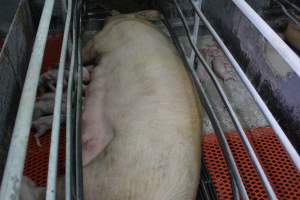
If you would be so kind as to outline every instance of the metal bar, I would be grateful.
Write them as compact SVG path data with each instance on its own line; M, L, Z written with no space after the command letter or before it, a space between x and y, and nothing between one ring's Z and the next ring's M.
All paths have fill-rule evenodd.
M222 128L215 112L206 93L204 88L197 75L194 69L190 64L187 57L183 52L183 48L172 29L170 24L169 24L168 20L165 20L166 27L167 27L174 42L181 55L184 60L185 65L189 71L193 79L198 93L200 97L200 99L208 115L211 120L212 125L218 137L217 137L221 147L221 149L225 158L225 160L232 175L237 184L237 186L241 195L241 197L245 200L249 199L244 185L240 175L232 153L229 146L224 134L224 132Z
M63 92L63 83L65 66L67 51L69 34L72 15L72 10L71 1L67 4L69 5L66 19L63 39L60 58L56 88L55 97L54 112L53 119L51 137L51 142L49 159L48 172L47 187L46 196L46 200L52 200L56 199L56 183L57 175L58 155L60 135L61 113L62 98Z
M289 12L286 8L280 1L274 0L281 8L285 15L298 26L300 27L300 22L290 13Z
M241 67L228 49L220 37L211 25L204 15L200 9L196 7L196 10L199 16L214 38L225 54L233 66L235 70L250 93L258 106L266 118L276 134L280 141L283 146L287 152L290 158L293 162L299 171L300 171L300 159L299 155L294 147L291 143L268 108L256 90L243 71ZM195 6L191 0L190 0L194 6Z
M66 200L72 200L73 177L73 173L74 167L73 168L74 143L73 145L74 138L74 134L72 122L73 120L73 84L74 76L75 56L76 56L75 47L76 41L75 32L73 31L72 53L68 79L67 98L66 129L66 163L65 170L66 174L65 181L66 181L65 188L65 196Z
M31 57L29 64L21 97L19 107L13 132L10 146L3 177L1 186L0 197L1 200L15 199L19 199L20 185L22 177L28 141L31 125L32 117L37 90L39 78L48 32L53 9L54 5L54 0L46 0L44 6L41 17L35 40Z
M228 111L233 123L236 128L249 155L251 161L255 167L256 170L267 192L268 196L272 199L277 199L275 192L274 192L270 183L256 155L254 150L251 145L240 123L238 118L229 101L222 87L218 81L216 76L203 57L193 41L192 42L191 34L184 16L182 11L177 2L177 0L173 0L175 4L176 8L183 23L190 43L197 56L200 60L211 78L217 90L220 95L222 100ZM197 8L197 5L193 7Z
M200 23L200 19L195 10L194 12L194 21L195 19L193 30L192 38L193 42L197 42L198 34ZM195 52L193 51L192 50L189 58L189 62L192 64L194 63L195 59ZM196 3L200 6L201 6L202 0L195 0L195 4Z
M84 199L83 190L83 182L82 161L82 156L81 135L81 122L82 100L82 70L81 49L81 3L83 3L79 0L80 2L78 3L76 11L77 11L79 15L76 23L78 27L75 31L79 34L78 41L77 51L78 55L77 72L77 91L76 112L76 145L75 151L76 153L76 160L75 158L76 166L76 194L77 200L82 200Z
M300 12L300 8L299 7L288 0L282 0L285 2L293 8L299 12Z
M73 47L70 66L68 82L67 95L67 100L66 129L66 152L65 177L65 183L66 181L65 188L65 194L66 200L71 200L72 198L72 183L73 167L72 162L73 164L73 158L72 158L74 146L73 143L74 138L73 134L72 121L72 92L73 85L74 67L74 60L75 52ZM73 45L74 47L74 43L73 41Z
M300 78L300 59L296 54L272 29L247 3L245 0L232 0L232 1L240 10L260 32L268 41L270 44L279 54L285 61L294 71Z

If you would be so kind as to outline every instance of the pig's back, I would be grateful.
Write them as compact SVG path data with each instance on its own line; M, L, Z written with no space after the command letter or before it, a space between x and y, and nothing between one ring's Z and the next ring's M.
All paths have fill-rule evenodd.
M200 126L201 122L198 102L194 89L186 71L173 46L167 38L154 28L144 23L134 20L116 22L111 30L104 29L102 39L99 43L104 45L100 64L95 70L94 78L101 77L105 80L106 89L105 102L105 107L114 129L114 138L108 147L93 161L84 170L86 199L117 200L166 200L170 199L179 200L194 199L198 184L200 165ZM119 32L114 40L113 31ZM108 41L112 42L111 46L107 45ZM98 51L102 52L100 44Z

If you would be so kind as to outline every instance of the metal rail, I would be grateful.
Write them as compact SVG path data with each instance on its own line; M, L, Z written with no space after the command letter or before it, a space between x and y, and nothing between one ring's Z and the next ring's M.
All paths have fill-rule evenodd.
M280 7L286 16L298 26L300 27L300 23L293 14L289 12L286 8L280 1L276 0L274 0Z
M54 0L45 0L45 3L43 9L34 44L32 53L27 72L21 97L15 124L13 132L10 146L3 177L1 186L0 195L0 200L18 199L19 197L20 187L23 171L31 124L34 106L37 90L39 78L48 32L53 9L54 5Z
M233 56L220 37L211 25L202 12L193 1L194 0L188 0L191 2L199 16L204 24L208 29L214 38L215 40L221 48L226 56L233 66L235 70L241 79L243 83L248 90L251 95L269 123L272 128L283 146L287 152L290 158L300 172L300 159L299 155L294 147L290 142L286 135L281 128L269 109L260 96L253 85L252 84L243 71L241 67Z
M78 15L76 15L76 19L78 28L77 27L77 32L79 36L77 42L78 40L77 49L78 56L77 63L77 86L76 107L76 128L75 151L76 159L75 157L76 175L76 194L77 200L82 200L84 199L83 190L83 182L82 161L82 156L81 135L81 123L82 101L82 72L81 45L81 32L82 34L81 25L82 20L81 9L82 1L80 0L77 3L76 9L76 13L78 13Z
M249 199L248 195L239 172L232 153L230 149L229 145L225 137L224 132L221 125L219 120L214 110L210 100L206 93L204 88L195 71L193 66L190 64L189 59L185 54L183 49L184 49L182 45L179 41L170 24L165 16L165 24L168 29L173 40L183 59L187 68L191 75L193 79L202 103L211 121L213 127L218 137L217 137L224 155L225 156L225 160L232 175L234 180L237 184L236 185L243 200Z
M293 8L298 12L300 13L300 8L296 5L288 0L282 0Z
M251 145L234 110L233 109L223 89L214 73L207 63L203 56L201 54L195 43L192 40L190 31L182 11L178 3L177 4L177 0L173 0L174 3L179 14L179 16L182 21L187 34L188 39L193 49L211 78L224 104L240 136L249 156L251 161L255 167L256 170L267 192L268 196L272 199L277 199L275 194L269 181L257 157L254 150Z
M67 51L70 28L72 15L72 0L68 0L67 17L66 16L65 26L62 45L58 73L55 95L54 114L53 119L51 137L51 142L49 159L48 172L47 187L46 196L46 200L56 200L56 184L57 174L58 156L60 136L61 112L62 99L63 91L63 85L65 66Z
M300 59L296 54L272 29L255 11L251 8L245 0L232 0L232 1L239 9L250 21L257 29L268 41L270 44L278 53L293 70L300 78Z

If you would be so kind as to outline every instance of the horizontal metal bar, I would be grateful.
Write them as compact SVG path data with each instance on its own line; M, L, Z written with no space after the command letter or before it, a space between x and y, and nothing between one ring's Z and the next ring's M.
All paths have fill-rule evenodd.
M22 93L19 105L19 107L13 132L10 146L3 177L1 187L0 196L0 200L19 199L20 185L22 177L24 165L32 119L32 117L39 79L47 37L51 18L54 5L54 0L45 0L45 2L35 40L31 57L28 68Z
M262 112L273 129L279 140L287 152L289 156L299 171L300 171L300 159L299 155L294 147L291 143L268 108L258 93L255 88L249 80L246 75L243 71L241 67L231 53L222 40L218 34L211 25L207 19L199 8L195 8L199 16L214 38L223 51L226 56L233 66L235 70L248 90L251 95Z
M174 0L175 5L178 11L180 17L182 21L187 34L188 39L193 49L211 78L224 104L240 136L249 156L251 161L255 167L256 170L267 192L268 196L272 199L277 199L276 196L275 192L274 192L270 183L256 155L254 150L251 145L236 114L231 105L223 89L214 73L207 63L203 56L201 54L195 43L195 42L192 41L191 33L189 29L186 21L182 11L177 2L177 0ZM195 9L198 8L195 4L193 4Z
M72 7L71 0L69 0L68 4L67 15L66 19L65 24L63 39L59 64L58 75L55 94L55 98L54 111L52 127L50 153L49 157L47 187L46 196L46 200L56 200L56 183L57 175L58 155L60 136L61 112L62 99L63 91L63 86L65 66L67 51L70 28L71 21L72 15Z
M237 186L241 195L245 200L249 199L244 185L240 175L232 153L229 146L224 134L224 132L222 128L215 112L213 108L203 86L196 73L194 69L190 64L187 57L184 53L183 48L181 44L175 34L170 24L166 18L164 19L166 19L165 23L175 44L184 60L185 64L185 65L189 71L193 79L202 103L211 121L213 127L218 137L217 137L221 147L221 149L225 158L225 160L232 175L237 184Z
M279 54L285 61L293 70L300 78L300 59L296 54L272 29L255 11L251 8L245 0L231 0L250 21L268 41L270 44Z

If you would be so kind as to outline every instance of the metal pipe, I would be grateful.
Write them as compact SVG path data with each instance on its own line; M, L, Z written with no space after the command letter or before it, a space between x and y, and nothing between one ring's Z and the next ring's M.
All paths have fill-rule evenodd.
M65 179L65 194L66 200L72 200L73 176L73 172L74 166L73 168L74 142L73 144L74 140L73 122L72 124L73 118L73 86L74 74L75 58L76 54L75 49L76 41L75 32L73 31L72 53L68 79L67 98L66 129L66 157L65 174L66 172Z
M300 59L296 54L272 29L247 3L245 0L231 0L259 31L268 41L270 44L279 54L285 61L293 70L300 78Z
M175 4L177 10L182 21L188 37L188 39L193 49L208 73L212 80L217 90L220 95L222 100L228 111L233 123L237 130L248 153L251 161L255 167L256 170L267 192L268 196L272 199L277 199L275 192L274 192L270 183L257 157L254 150L251 145L236 114L231 105L222 87L218 81L216 76L203 57L193 41L192 42L191 34L184 16L182 11L177 2L177 0L173 0Z
M299 27L300 27L300 22L294 17L296 16L294 16L290 13L289 12L286 8L280 1L274 0L281 8L285 15Z
M8 155L3 176L0 193L0 200L15 199L19 199L20 185L22 177L29 136L34 106L37 90L39 78L48 32L53 9L54 5L54 0L46 0L44 6L42 13L33 48L26 76L17 114Z
M200 19L197 13L196 12L195 10L194 12L194 20L193 33L192 38L193 42L197 42L198 34L200 23ZM195 61L195 53L192 49L189 59L189 63L190 62L192 66ZM195 0L195 3L199 5L200 7L202 3L202 0Z
M298 12L300 13L300 8L299 7L288 0L282 0L285 2L293 8Z
M287 152L290 158L293 162L298 170L300 171L300 158L296 150L287 137L270 111L256 90L243 71L241 67L228 49L220 37L211 25L200 9L196 7L196 10L199 16L214 38L223 51L226 56L233 66L235 70L248 90L251 95L271 126L279 139L281 143ZM190 0L194 6L193 1Z
M75 151L76 157L75 161L76 163L76 194L77 200L82 200L84 199L83 190L83 182L82 161L82 156L81 135L81 122L82 100L82 70L81 49L81 8L80 10L81 4L81 0L78 4L76 11L77 11L79 15L78 18L78 21L76 17L77 30L73 30L75 31L79 34L78 41L77 51L78 55L77 72L77 94L76 99L77 97L76 104L76 141L75 145L76 145Z
M232 153L229 146L220 123L207 95L203 86L196 73L194 69L190 64L187 57L183 52L183 48L181 44L178 40L169 23L168 20L165 20L166 27L167 27L174 42L181 55L184 60L185 65L189 71L193 79L198 93L201 101L211 121L213 127L218 137L217 137L221 147L223 147L221 149L225 158L225 160L232 175L237 184L241 197L245 200L249 199L249 198L242 180L240 175Z
M59 64L58 75L56 87L55 98L54 111L52 127L50 153L49 157L48 174L47 187L46 196L46 200L52 200L56 199L56 184L57 174L58 156L59 146L60 134L61 114L61 110L63 90L63 86L66 57L67 53L68 41L69 34L72 14L72 10L71 1L67 4L69 5L66 19L62 45L61 50L61 54Z

